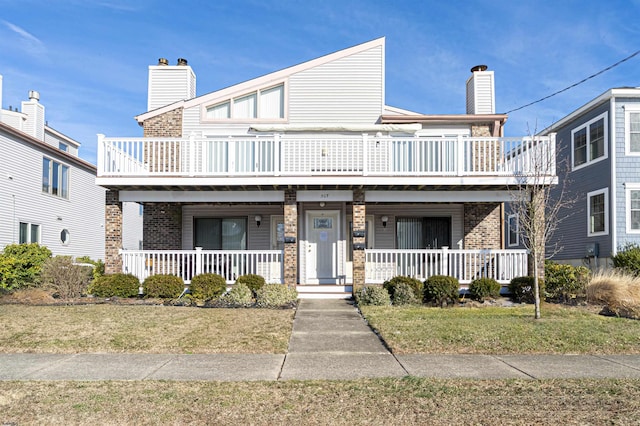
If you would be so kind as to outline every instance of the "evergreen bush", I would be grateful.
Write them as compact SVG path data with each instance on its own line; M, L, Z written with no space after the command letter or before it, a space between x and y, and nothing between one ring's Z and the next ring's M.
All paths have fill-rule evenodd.
M640 277L640 245L630 243L619 249L616 255L612 256L612 260L614 267L629 275Z
M221 275L210 273L203 274L200 274L193 277L189 286L190 292L192 297L197 300L207 300L219 297L221 295L226 292L226 280Z
M163 274L159 274L150 276L144 280L143 285L145 297L170 299L179 297L182 293L184 289L184 282L182 278L173 275Z
M358 290L355 294L355 299L357 304L361 306L373 305L374 306L387 306L391 305L391 300L389 292L382 286L371 285L373 286L365 286Z
M47 247L34 243L29 244L11 244L6 246L0 256L0 289L10 291L38 284L42 267L45 261L51 257L51 252Z
M483 301L486 299L497 299L500 295L501 285L495 280L491 278L479 278L472 281L469 286L469 293L471 298L478 301Z
M256 291L256 307L263 308L280 308L295 307L298 295L296 290L285 285L281 284L267 284Z
M576 267L565 264L559 264L552 261L545 261L545 289L544 293L547 300L552 302L565 303L578 299L586 299L586 288L590 278L590 273L589 269L583 266Z
M383 287L388 291L392 300L394 299L394 295L396 290L396 286L401 283L409 285L413 290L415 297L418 301L421 301L423 297L423 282L417 279L411 277L405 276L396 276L388 280L383 283Z
M259 289L263 287L266 283L265 279L261 276L256 274L248 274L240 276L236 279L236 284L240 283L244 284L255 294Z
M103 275L95 279L89 286L87 292L97 297L120 297L127 298L137 296L139 292L140 282L138 278L132 274L116 273L118 274Z
M424 301L442 307L447 305L456 303L459 299L459 282L457 278L443 275L434 275L424 281Z
M394 287L394 292L391 297L391 301L394 306L411 305L415 305L421 303L421 299L418 299L415 294L415 288L409 284L405 282L398 282Z
M242 308L251 307L255 302L253 295L253 291L243 282L236 282L230 290L219 298L219 305L234 308Z
M522 303L535 303L534 286L534 277L530 276L524 276L522 277L516 277L511 280L508 287L511 297L515 302ZM539 279L539 294L544 296L544 280Z

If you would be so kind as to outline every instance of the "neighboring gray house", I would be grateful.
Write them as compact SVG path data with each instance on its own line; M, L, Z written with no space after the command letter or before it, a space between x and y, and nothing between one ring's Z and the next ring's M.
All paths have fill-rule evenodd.
M95 184L96 167L78 157L79 143L48 126L45 117L45 108L39 101L39 93L30 91L29 100L21 102L21 108L0 109L0 142L4 152L0 159L0 251L8 244L36 242L49 248L54 255L89 256L93 259L104 259L104 202L105 190ZM0 105L2 105L2 76L0 76Z
M560 223L551 243L558 242L564 249L552 258L558 262L589 266L593 269L605 267L611 256L628 243L640 244L640 88L615 88L607 91L570 114L543 131L542 136L555 132L558 149L558 165L562 156L570 162L564 171L559 166L558 174L560 181L567 179L568 188L578 199L571 212L571 218ZM512 218L507 218L507 226L514 223Z

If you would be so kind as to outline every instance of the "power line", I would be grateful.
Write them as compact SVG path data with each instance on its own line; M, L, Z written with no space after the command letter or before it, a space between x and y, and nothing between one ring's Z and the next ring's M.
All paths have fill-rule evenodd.
M627 61L640 54L640 49L631 55L602 70L594 74L587 77L582 80L563 89L546 96L535 101L511 110L504 113L504 114L508 114L512 112L520 110L540 102L557 95L581 84Z

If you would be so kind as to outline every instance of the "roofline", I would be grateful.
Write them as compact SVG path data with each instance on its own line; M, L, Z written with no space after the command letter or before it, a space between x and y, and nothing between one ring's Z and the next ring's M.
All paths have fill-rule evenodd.
M78 157L61 150L48 144L6 124L0 122L0 131L8 133L13 136L19 138L28 143L51 153L59 156L71 163L74 163L79 166L88 169L95 174L97 174L97 167L94 165Z
M253 88L262 86L271 82L275 84L294 74L301 72L332 61L346 57L380 46L384 49L385 43L385 37L381 37L376 39L344 49L292 66L237 84L187 100L179 101L139 115L134 117L140 124L150 118L181 107L186 108L203 103L213 102L217 99L231 97L238 93L244 92Z
M640 88L612 88L603 93L554 123L549 126L540 132L541 135L545 135L557 131L557 128L561 127L565 124L577 118L590 110L591 110L615 97L640 97Z
M77 147L81 147L81 143L64 134L57 130L47 125L45 125L45 130L55 135L56 136L61 138L68 142Z
M420 114L416 115L383 115L379 118L381 123L405 123L409 122L414 123L430 123L435 124L458 123L494 122L498 121L503 125L506 121L509 115L505 114L453 114L425 115Z

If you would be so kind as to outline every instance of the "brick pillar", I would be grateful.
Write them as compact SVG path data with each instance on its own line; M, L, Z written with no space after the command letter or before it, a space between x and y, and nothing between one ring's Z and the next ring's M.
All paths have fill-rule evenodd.
M145 250L182 250L182 205L179 203L146 203L143 212L143 242Z
M502 228L501 203L464 203L464 249L502 249Z
M122 259L119 251L122 247L122 229L123 225L122 204L119 200L119 190L107 190L105 197L105 274L122 273Z
M365 253L364 249L366 245L366 216L365 193L364 189L355 189L353 193L352 218L353 222L353 251L352 255L353 263L353 283L352 290L354 294L359 289L365 285Z
M297 222L298 218L297 199L297 194L295 190L285 190L284 213L285 238L284 247L284 284L294 289L297 284L298 258L297 254L298 248L297 240L298 234L298 229Z

